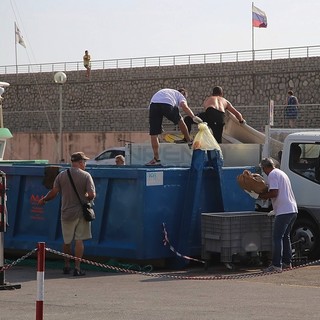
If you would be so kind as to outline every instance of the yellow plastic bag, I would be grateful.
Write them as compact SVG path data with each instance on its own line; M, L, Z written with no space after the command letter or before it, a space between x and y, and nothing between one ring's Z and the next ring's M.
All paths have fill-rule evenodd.
M211 132L207 124L207 123L204 122L197 125L199 130L194 139L193 144L193 149L196 150L198 149L206 151L209 150L217 150L221 151L221 149L218 143Z

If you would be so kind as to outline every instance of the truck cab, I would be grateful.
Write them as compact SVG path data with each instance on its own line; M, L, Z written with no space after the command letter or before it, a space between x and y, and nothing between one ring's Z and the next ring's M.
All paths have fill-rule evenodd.
M291 182L298 206L298 217L292 231L292 241L295 247L302 255L307 256L312 259L318 259L320 256L320 131L313 131L309 132L300 132L289 134L284 141L280 167L288 176Z

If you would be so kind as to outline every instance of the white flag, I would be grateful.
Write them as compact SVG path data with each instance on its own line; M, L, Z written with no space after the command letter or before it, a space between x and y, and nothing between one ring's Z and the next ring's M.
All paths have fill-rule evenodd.
M26 46L24 40L18 27L15 21L15 33L16 43L18 43L25 48L26 48Z

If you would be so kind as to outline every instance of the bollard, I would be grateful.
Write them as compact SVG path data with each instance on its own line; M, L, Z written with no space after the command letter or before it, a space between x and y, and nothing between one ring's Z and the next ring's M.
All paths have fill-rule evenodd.
M38 246L37 263L37 291L36 312L36 320L43 320L43 311L44 291L44 280L45 260L45 243L43 242L39 242L37 248Z

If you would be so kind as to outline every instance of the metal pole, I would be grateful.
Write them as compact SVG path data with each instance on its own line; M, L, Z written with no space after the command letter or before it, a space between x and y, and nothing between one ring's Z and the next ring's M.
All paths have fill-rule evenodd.
M3 268L5 264L4 261L4 233L1 229L0 234L0 268ZM1 271L0 274L0 286L6 285L5 284L5 271ZM2 224L3 224L2 220L1 223Z
M254 49L255 51L254 44L254 33L253 18L252 19L253 12L254 2L252 2L251 18L252 34L252 59L254 62L255 58L255 53Z
M6 223L4 207L5 201L5 187L6 189L5 182L5 176L4 172L0 171L1 178L0 185L0 265L1 269L5 265L4 260L4 233L6 230ZM5 285L5 272L3 271L1 272L0 273L0 284L1 286Z
M62 132L63 128L62 111L62 101L63 103L62 96L62 84L60 84L59 87L60 108L59 109L59 162L64 162L63 153L63 141Z
M2 103L4 99L1 95L3 94L5 90L3 89L5 88L0 87L0 127L3 128L3 112Z
M2 99L0 96L0 127L3 128L4 127L3 124L3 112L2 103L1 99Z

